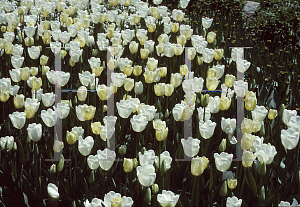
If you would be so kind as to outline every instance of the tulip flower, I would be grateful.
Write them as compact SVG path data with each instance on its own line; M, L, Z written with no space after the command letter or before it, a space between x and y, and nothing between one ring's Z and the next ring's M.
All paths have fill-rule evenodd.
M13 112L12 114L9 114L9 117L12 123L15 128L19 129L23 128L24 124L25 126L26 118L26 114L25 112L21 112L15 111L17 112Z
M102 128L101 127L101 123L99 122L93 122L95 123L91 123L92 132L96 135L100 135L101 130Z
M209 108L207 106L205 109L205 121L204 119L204 109L202 107L198 107L200 108L197 108L198 113L199 121L204 121L205 123L208 119L209 121L211 117L211 113Z
M99 163L98 156L96 155L89 155L87 159L87 161L88 165L91 170L95 170L99 167Z
M184 151L185 154L189 157L193 157L197 155L199 151L200 148L199 143L200 145L200 140L195 138L189 137L187 138L189 139L181 139L181 143L183 147Z
M235 132L236 126L236 119L232 118L233 119L228 118L226 119L223 117L222 116L221 123L221 127L223 131L227 134L233 134L234 130Z
M54 93L52 92L50 93L46 93L41 95L42 97L42 101L45 107L49 107L53 105L54 101Z
M206 29L210 28L212 24L213 20L213 18L209 19L211 18L206 17L204 18L202 18L202 26Z
M57 84L59 86L65 86L68 82L70 77L70 73L68 72L59 71L55 71L51 70L51 71L46 72L47 79L48 79L50 83L55 85Z
M277 152L274 146L267 144L263 144L259 146L257 146L256 150L256 154L255 152L257 159L261 162L263 162L268 165L272 163L275 155L277 154Z
M138 45L139 45L137 42L133 41L131 41L129 45L129 49L131 53L132 54L133 54L137 53L138 49Z
M155 159L155 163L157 167L158 165L160 169L161 168L163 167L163 161L164 161L166 165L166 169L164 170L167 170L171 168L172 157L171 157L169 152L167 151L162 152L159 156L160 157L156 156ZM160 159L160 163L159 161Z
M243 73L248 70L251 64L251 63L246 60L240 59L238 60L236 60L237 69L238 71Z
M135 82L134 92L138 95L142 94L143 92L143 85L141 81L137 81L139 82Z
M255 153L254 155L253 152L249 151L244 151L242 157L242 164L244 167L248 167L252 166L253 162L256 157Z
M123 167L125 172L127 173L132 171L133 169L133 163L132 159L130 159L124 158Z
M86 71L82 73L77 74L79 75L79 79L82 85L86 86L87 87L91 84L92 84L95 79L95 74L92 73L92 74L88 71Z
M13 81L17 83L21 81L21 69L19 68L17 69L15 69L9 70L10 76Z
M13 52L12 55L15 56L22 56L23 52L23 48L24 49L21 45L15 44L13 48Z
M242 48L232 48L231 55L232 60L235 61L242 59L242 58L244 54L244 49ZM244 71L245 70L241 71L244 72Z
M52 127L56 124L57 120L57 117L55 111L54 111L50 108L46 111L47 110L42 110L41 113L41 117L46 126L51 127Z
M80 153L84 156L86 156L90 154L91 150L93 147L94 143L94 139L90 136L89 136L84 139L83 140L82 136L79 136L78 139L78 149Z
M239 199L235 196L231 197L227 197L226 202L226 207L241 207L242 203L242 199Z
M120 207L122 206L127 207L131 207L133 205L133 201L131 197L127 197L125 196L121 197L121 194L117 193L113 192L115 191L110 191L110 192L104 195L104 199L103 204L105 207Z
M247 91L245 95L245 108L249 111L253 111L255 108L257 103L256 94L252 91Z
M31 59L35 60L39 57L40 53L40 48L36 46L31 46L33 47L28 47L28 53Z
M116 155L115 151L110 150L106 148L102 151L103 150L97 150L97 154L99 162L99 164L102 170L108 171L112 166L115 160L116 156Z
M147 121L152 121L155 117L155 116L157 109L156 110L155 106L145 105L144 107L140 109L140 114L144 116L145 116Z
M146 116L142 114L137 114L139 115L133 115L133 116L130 120L132 127L135 132L142 132L146 127L148 123Z
M162 194L158 194L157 196L157 200L160 204L163 207L175 207L179 199L179 196L181 195L176 195L171 191L162 190Z
M132 112L133 108L131 102L129 101L121 100L121 101L116 103L116 104L118 111L119 115L123 118L128 118Z
M206 156L201 157L197 156L198 157L192 158L191 165L191 172L194 176L198 176L201 175L208 166L209 162L208 158L204 157Z
M22 108L23 108L24 104L24 99L26 97L22 94L18 95L18 93L14 98L14 104L15 108L19 109Z
M283 123L287 125L292 117L295 117L297 115L297 111L295 110L290 110L284 109L282 116L282 119Z
M53 200L57 200L59 197L58 188L55 184L51 183L49 183L47 187L47 191L52 201Z
M76 142L78 138L77 132L73 131L70 132L68 131L67 130L66 139L69 145L70 144L71 145L76 143Z
M297 146L299 139L299 132L292 128L288 128L287 130L282 129L281 132L281 141L284 147L289 150L293 149ZM293 116L292 118L294 118Z
M103 85L98 85L96 91L97 89L97 95L99 96L100 100L108 100L110 98L114 91L114 88L112 84L110 85L112 86L107 87L106 85L102 84Z
M29 138L33 141L36 142L37 142L41 139L42 133L42 126L41 124L31 123L33 124L29 124L27 129Z
M18 56L11 56L11 63L14 68L21 68L23 64L24 60L24 57Z
M211 121L212 120L207 120L207 121L203 123L199 122L199 130L201 135L204 139L208 139L211 138L214 132L216 125L216 123Z
M219 171L223 172L229 169L230 166L233 158L233 154L229 154L225 152L220 153L222 154L214 153L215 162L216 166Z
M61 103L57 103L57 107L53 106L53 108L55 112L57 118L64 119L68 116L70 111L70 107L69 104L63 102Z
M228 110L230 106L231 102L231 101L228 97L222 96L220 100L219 101L219 106L220 110Z
M255 121L257 121L262 122L265 118L268 113L268 110L263 106L256 106L254 110L250 112L253 114L252 115L252 119Z
M154 166L149 164L145 164L141 166L139 166L136 168L138 180L139 180L140 184L146 187L147 187L151 186L154 182L156 178L156 175Z
M275 119L277 116L277 110L271 109L270 109L268 113L268 118L271 120Z
M13 148L14 142L14 137L12 136L4 136L6 137L1 137L0 140L0 150L7 150L7 152L11 150Z

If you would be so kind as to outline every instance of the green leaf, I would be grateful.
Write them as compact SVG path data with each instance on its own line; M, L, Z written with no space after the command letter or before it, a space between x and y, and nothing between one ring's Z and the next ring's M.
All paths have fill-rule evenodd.
M252 174L249 169L248 167L246 171L247 175L246 176L246 181L251 190L255 197L257 194L257 189L256 182Z

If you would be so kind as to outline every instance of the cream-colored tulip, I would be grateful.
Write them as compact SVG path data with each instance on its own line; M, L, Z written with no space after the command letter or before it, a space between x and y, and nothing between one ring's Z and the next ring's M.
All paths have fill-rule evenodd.
M277 117L277 110L273 109L270 109L268 114L268 118L271 120L272 120Z
M215 90L217 88L220 81L215 77L212 78L208 77L206 79L206 85L208 90Z
M133 89L134 85L134 79L128 78L126 78L125 81L124 85L124 89L129 92L130 91Z
M14 98L14 104L15 108L19 109L22 108L23 108L24 104L24 99L26 97L22 94L18 95L18 93Z
M142 66L136 65L133 67L133 72L134 76L139 76L142 72Z
M215 41L216 37L216 33L212 32L209 32L207 35L207 42L209 43L213 43Z
M225 79L225 86L230 88L231 87L233 86L235 80L235 76L234 76L230 74L226 74Z
M147 49L140 49L140 54L142 59L147 59L149 54L149 50Z
M167 67L162 67L158 68L159 70L159 76L162 77L166 77L167 73Z
M214 58L217 60L221 60L223 56L224 52L224 50L222 49L215 49L214 52Z
M172 84L166 84L165 87L165 95L167 96L171 96L174 91L174 85Z
M179 23L172 23L172 32L174 33L178 32L179 28Z
M227 97L223 96L220 98L219 105L220 110L228 110L230 106L231 102L231 100Z
M91 127L92 131L95 135L100 135L102 129L101 124L100 122L93 122L95 123L91 123Z

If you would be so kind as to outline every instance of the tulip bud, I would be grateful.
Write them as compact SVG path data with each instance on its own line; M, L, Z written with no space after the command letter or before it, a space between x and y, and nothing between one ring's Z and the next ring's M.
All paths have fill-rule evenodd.
M1 26L1 32L4 33L5 33L6 30L6 26Z
M72 203L72 207L76 207L76 202L74 200Z
M14 142L13 149L15 151L17 151L17 146L16 142Z
M36 143L35 145L35 154L38 155L39 155L38 145Z
M220 153L221 152L222 152L226 150L226 139L222 139L221 143L220 144L218 149Z
M259 194L259 200L264 201L265 199L265 190L264 186L262 186L260 191Z
M133 161L133 166L135 169L138 165L138 162L136 158L134 158Z
M227 195L227 181L225 180L222 185L221 189L220 190L220 194L223 198L224 197Z
M163 175L166 171L166 162L167 161L163 160L161 168L161 172Z
M285 105L283 104L282 104L279 112L279 116L282 117L284 109L285 109Z
M146 150L146 148L144 146L141 150L142 155L144 155L144 153Z
M76 143L77 139L77 132L73 131L69 132L68 130L67 132L66 139L69 145L70 144L71 145Z
M61 158L57 166L57 170L60 172L63 170L64 166L64 157L65 156L61 155Z
M206 35L206 31L204 27L202 30L202 36L205 37Z
M91 183L92 184L95 180L94 170L92 170L89 178L89 183Z
M261 126L259 136L261 136L261 137L265 135L265 129L264 124L261 124Z
M172 23L172 32L174 33L178 32L179 28L179 23Z
M153 184L152 187L152 193L156 195L159 191L159 186L157 184Z
M165 118L167 119L169 116L169 110L167 109L165 113Z
M268 114L268 118L271 120L272 120L277 117L277 110L271 109L270 109Z
M50 172L51 174L55 174L56 172L56 164L52 164L50 167Z
M93 49L92 52L92 56L97 56L98 52L98 50L97 49Z
M133 160L132 159L128 159L124 158L123 167L125 172L128 173L132 171L133 169Z
M150 188L147 188L146 193L144 199L145 202L147 203L151 202L151 192Z
M119 154L123 156L126 152L127 147L125 146L127 145L122 145L120 146L118 152L119 150Z
M209 94L202 95L201 93L201 103L203 107L206 107L208 105L209 101Z

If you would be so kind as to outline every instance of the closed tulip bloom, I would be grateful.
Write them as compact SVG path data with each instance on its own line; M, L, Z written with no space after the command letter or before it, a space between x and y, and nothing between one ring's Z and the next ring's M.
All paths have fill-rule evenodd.
M272 163L275 155L277 154L276 148L273 146L269 144L263 144L259 146L257 146L256 150L256 154L255 152L257 159L261 162L263 162L268 165Z
M24 99L26 97L22 94L18 95L18 93L14 98L14 104L15 108L19 109L22 108L23 108L24 104Z
M191 172L194 176L198 176L202 174L207 167L209 163L208 157L207 159L205 156L201 157L197 156L198 157L192 158L191 165Z
M223 172L228 170L231 164L233 158L233 154L229 154L225 152L223 152L219 154L218 153L214 153L215 162L216 166L219 171Z
M246 93L248 90L248 82L244 82L243 80L237 80L239 81L235 81L234 84L234 88L236 88L235 93L236 91L236 95L239 97L244 97Z
M221 127L223 131L227 134L233 134L234 130L235 132L236 126L236 119L232 118L233 119L228 118L226 119L223 117L222 116L221 123Z
M21 69L19 68L17 69L15 69L9 70L10 76L13 81L16 82L16 83L21 81Z
M156 28L156 24L154 23L150 23L148 26L148 32L152 33L155 32Z
M40 140L42 135L42 126L41 124L31 123L33 124L29 124L27 129L29 138L33 141L36 142Z
M207 77L213 78L216 77L216 69L214 68L209 68L207 72Z
M54 93L52 92L50 93L46 93L41 95L42 97L42 101L45 107L49 107L53 105L54 101Z
M133 67L133 72L134 76L139 76L142 72L142 66L136 65Z
M51 183L49 183L47 187L47 191L49 195L52 200L57 200L59 197L58 188L55 184Z
M143 93L143 85L141 81L137 81L139 82L135 82L135 85L134 90L137 95L139 95Z
M220 109L219 106L220 97L219 96L211 97L210 95L209 100L209 102L207 106L207 108L211 109L210 110L210 113L215 113L219 112Z
M143 155L140 151L139 154L139 161L141 166L146 165L153 165L155 161L155 153L154 151L150 149L150 150L144 152L144 153Z
M26 118L29 119L33 118L35 113L34 108L33 106L29 105L30 106L25 106L25 110L24 111L26 114Z
M46 75L47 72L51 70L50 69L49 66L42 66L42 75Z
M38 74L38 68L36 67L31 67L30 70L31 75L33 76L37 76Z
M282 116L282 119L283 123L287 125L289 122L291 118L292 117L293 117L297 115L297 111L295 110L290 110L284 109Z
M217 60L221 60L223 56L224 52L224 50L222 49L215 49L214 52L214 58Z
M26 120L26 113L24 112L14 112L11 114L9 114L9 117L12 123L15 128L20 129L24 127Z
M158 128L160 129L156 129L156 133L155 134L156 138L158 141L162 141L166 140L168 133L168 128Z
M156 110L155 106L146 105L141 108L140 109L140 114L144 115L145 116L147 121L152 121L155 117L155 116L157 109Z
M153 58L148 58L147 65L148 70L153 71L155 71L157 68L158 60L157 60Z
M42 79L40 78L35 78L37 77L33 78L32 83L32 89L36 91L39 90L42 85Z
M137 53L138 49L138 43L134 41L131 41L129 45L129 49L131 53L132 54L133 54Z
M40 48L36 46L31 46L33 47L28 47L28 53L31 59L35 60L39 57L40 53Z
M146 127L148 123L146 116L142 115L144 114L139 114L137 115L132 115L134 116L130 119L131 125L132 127L135 132L142 132Z
M171 78L170 83L175 87L173 88L177 88L182 82L182 77L180 73L173 73L171 74Z
M148 83L152 83L154 81L155 73L154 72L149 70L145 70L144 75L143 73L145 80L145 82Z
M180 35L178 36L177 37L177 44L182 44L180 45L185 46L186 42L186 37L184 35Z
M126 65L123 70L123 72L126 76L130 76L131 75L133 71L133 67L130 65Z
M204 18L202 18L202 26L206 29L210 28L212 24L213 20L213 18L209 19L211 18L206 17Z
M66 139L68 143L68 144L72 145L75 144L78 138L77 132L73 131L70 132L68 131L67 130Z
M105 100L109 99L114 92L114 86L112 85L109 87L105 86L107 85L101 84L103 85L98 85L97 88L97 95L99 96L100 100Z
M55 111L57 118L65 119L69 114L70 110L70 108L69 103L68 103L61 101L61 103L57 103L57 107L55 106L53 106L53 108Z
M84 86L80 86L77 92L77 96L79 101L85 101L87 97L87 88Z
M155 94L158 96L163 96L165 93L165 83L157 83L159 84L155 84L154 87Z
M91 105L89 106L85 106L83 109L83 115L85 119L85 120L89 120L93 119L95 114L96 109L97 108Z
M53 112L53 110L49 108L46 112L46 110L42 110L41 113L41 117L46 126L51 127L52 127L56 124L57 120L57 119L56 115L54 110Z
M202 53L203 57L203 61L206 63L211 63L213 61L214 55L214 51L213 49L205 48Z
M181 139L181 143L183 147L184 151L185 154L189 157L193 157L197 155L199 151L200 147L200 140L196 138L189 137L188 139Z
M149 50L147 49L140 49L140 54L142 59L147 59L149 54Z
M92 84L95 79L95 75L93 72L92 74L88 71L86 71L82 73L78 73L78 74L81 84L87 87L90 85L88 84Z
M165 95L167 96L171 96L174 90L174 85L172 84L166 84L165 87Z
M137 172L137 176L140 183L142 185L146 187L148 187L152 185L155 181L156 177L155 169L153 165L146 164L142 166L139 166L136 168Z
M116 104L118 110L118 114L120 115L120 117L124 118L128 118L132 112L133 108L133 107L130 101L126 100L125 102L125 100L121 100L121 101L116 103Z
M251 110L252 115L252 119L255 121L262 122L264 120L268 113L268 110L263 106L257 106L257 104L255 108L252 112Z
M201 135L204 139L208 139L211 138L215 130L216 124L217 123L210 121L212 120L207 120L206 122L202 123L200 121L199 126L199 130Z
M255 153L254 155L253 152L249 151L244 151L243 153L242 160L242 164L244 167L248 167L252 166L253 162L256 157Z
M298 145L299 137L299 132L292 128L288 128L287 130L282 129L281 132L281 141L284 147L289 150L293 149Z
M226 207L241 207L242 203L242 199L239 199L235 196L231 197L227 197L226 203Z
M95 170L99 167L99 163L98 156L96 155L89 155L87 159L87 161L88 165L91 170Z
M157 166L162 170L164 170L160 168L163 168L163 160L165 163L165 170L167 170L171 168L172 158L170 155L171 154L167 151L165 151L163 152L158 156L155 157L155 162L156 166Z
M215 77L211 78L212 77L207 77L206 80L206 85L208 90L215 90L217 88L220 81Z
M240 59L236 61L237 69L238 71L243 73L248 70L251 64L251 63L246 60L242 59Z
M123 167L125 172L128 173L132 171L133 169L133 163L132 159L130 159L124 158Z
M101 123L99 122L93 122L95 123L91 123L92 132L96 135L100 135L101 130L102 128L101 127Z
M234 76L230 74L226 74L225 79L225 86L230 88L231 87L233 86L235 80L235 76Z
M106 147L102 152L102 150L98 150L97 152L99 163L100 166L102 170L108 171L112 166L115 160L116 156L116 155L115 151L107 149Z
M257 103L256 94L252 91L247 91L245 95L245 108L249 111L253 111L255 108Z
M228 97L222 96L219 101L219 106L220 110L228 110L231 104L231 101Z
M215 41L216 37L216 33L212 32L209 32L207 35L207 42L209 43L213 43Z
M172 112L173 116L176 121L181 121L183 118L183 112L185 108L184 104L176 104L172 110Z
M134 79L128 78L126 78L124 85L124 89L127 91L131 91L133 89L134 85Z
M18 56L11 56L11 63L14 68L21 68L23 64L24 60L24 57ZM22 77L22 74L21 75Z
M174 33L178 32L179 28L179 23L172 23L172 32Z
M83 140L82 136L79 136L78 141L78 149L80 153L84 156L86 156L90 154L91 150L93 147L94 143L94 139L90 136L89 136L84 139Z
M184 49L183 45L182 47L181 44L174 44L174 54L178 56L182 54Z
M277 117L277 110L274 109L270 109L268 113L268 117L271 121L272 120Z
M7 152L11 150L13 148L14 144L14 137L12 136L4 136L6 137L1 137L0 140L0 150L7 150Z
M228 186L230 189L235 189L237 185L237 179L233 178L227 180Z

